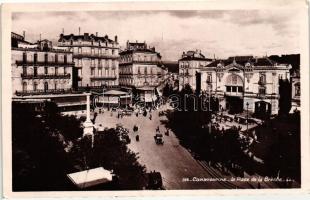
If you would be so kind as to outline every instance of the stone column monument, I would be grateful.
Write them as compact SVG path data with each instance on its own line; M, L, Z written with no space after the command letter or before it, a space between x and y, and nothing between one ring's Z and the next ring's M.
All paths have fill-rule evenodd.
M86 95L87 100L86 103L86 111L87 115L86 116L86 120L83 124L83 136L89 135L93 136L93 131L94 125L91 120L90 117L90 93L85 93Z

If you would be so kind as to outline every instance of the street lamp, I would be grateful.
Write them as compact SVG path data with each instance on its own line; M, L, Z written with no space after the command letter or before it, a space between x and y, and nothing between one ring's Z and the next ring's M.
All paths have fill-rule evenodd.
M249 103L247 101L246 105L247 111L247 124L246 122L247 126L247 131L246 131L248 134L248 109Z

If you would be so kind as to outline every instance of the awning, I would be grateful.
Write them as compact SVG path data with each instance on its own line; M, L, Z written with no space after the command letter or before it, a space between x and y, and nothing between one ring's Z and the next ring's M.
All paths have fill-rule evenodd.
M81 189L86 188L104 183L106 183L112 181L112 174L110 171L106 170L102 167L98 167L100 168L96 168L88 170L67 174L68 177L72 182L75 185L79 188Z
M114 96L128 95L128 93L126 92L115 90L110 90L105 92L104 91L104 95L116 95Z

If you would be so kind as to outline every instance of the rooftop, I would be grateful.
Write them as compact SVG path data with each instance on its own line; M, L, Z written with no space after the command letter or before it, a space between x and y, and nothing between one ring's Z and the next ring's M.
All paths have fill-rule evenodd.
M258 66L272 66L278 63L276 63L276 62L267 57L260 57L260 58L252 56L233 56L235 57L230 57L227 59L222 59L216 60L205 67L218 67L216 66L220 63L224 66L228 65L234 62L245 67L246 63L250 63L251 65Z
M102 42L106 42L111 43L116 42L117 44L117 36L115 36L115 40L110 39L107 35L101 37L96 34L97 35L86 33L82 34L84 35L80 35L68 34L69 35L60 34L60 38L59 38L58 42L62 42L66 40L71 40L75 41L79 40L88 41L93 41L98 42L98 41Z
M200 50L194 50L196 51L189 50L191 51L183 52L182 55L182 59L181 57L180 61L193 60L209 61L211 61L214 59L207 58L202 54Z

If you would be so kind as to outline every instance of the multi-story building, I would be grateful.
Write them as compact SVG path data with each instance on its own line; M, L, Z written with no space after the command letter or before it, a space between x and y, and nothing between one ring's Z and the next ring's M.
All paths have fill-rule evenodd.
M36 95L40 94L63 93L67 91L71 91L72 85L72 69L74 65L72 58L72 52L57 47L53 47L51 42L47 40L41 40L33 44L24 40L23 36L13 33L12 34L12 41L16 40L16 36L18 36L18 41L13 43L11 54L12 64L12 73L13 95L18 96Z
M114 41L110 39L107 35L103 37L99 37L96 32L96 35L92 34L84 33L84 35L76 35L72 34L68 35L60 34L60 37L58 41L58 46L65 47L69 50L73 52L73 56L75 65L75 71L77 79L74 80L74 86L79 88L86 87L94 88L109 87L118 86L119 68L119 64L118 60L119 56L119 48L117 36L116 35Z
M183 85L189 84L195 91L196 87L196 72L199 72L202 68L202 66L205 66L212 62L212 60L213 59L207 58L202 54L200 50L195 50L197 51L191 51L183 52L182 57L178 62L179 68L179 88L180 90L185 86Z
M295 70L291 75L292 94L292 110L299 109L300 107L300 97L301 93L300 84L300 70Z
M156 52L155 47L149 48L145 42L141 43L137 42L131 42L127 41L126 49L120 53L120 60L119 69L120 75L119 80L120 86L137 89L139 95L142 100L146 102L151 102L156 100L156 89L163 84L168 73L168 71L163 65L161 61L161 57L160 53Z
M45 40L40 40L35 43L32 43L25 40L25 37L12 32L11 37L12 42L11 53L12 90L13 94L12 98L13 102L34 103L37 105L45 101L51 101L55 102L61 112L73 111L78 112L86 108L86 98L85 94L77 93L72 94L72 74L74 65L72 52L71 52L64 48L53 46L51 41Z
M290 73L291 65L287 64L279 64L275 62L267 57L263 57L259 58L251 56L235 56L237 57L232 57L222 60L216 60L206 65L201 67L195 71L195 79L200 81L192 81L195 83L199 83L202 91L206 93L214 96L219 99L220 108L223 110L227 110L231 113L237 113L246 110L260 115L265 114L277 114L279 109L279 79L290 79ZM191 82L188 84L192 86Z

